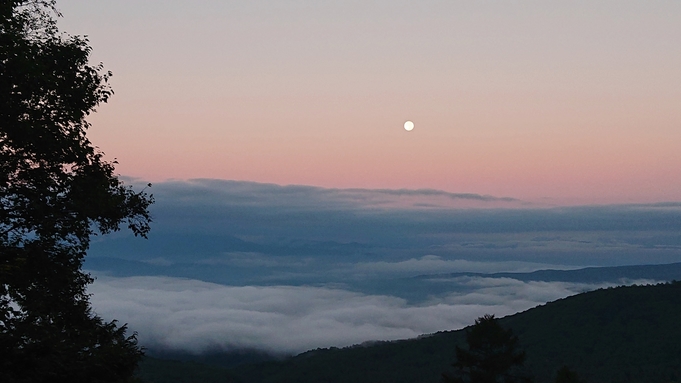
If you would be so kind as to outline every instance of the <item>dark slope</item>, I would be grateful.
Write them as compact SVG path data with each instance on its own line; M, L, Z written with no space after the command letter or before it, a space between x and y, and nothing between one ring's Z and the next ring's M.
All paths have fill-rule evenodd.
M584 293L554 302L502 319L501 324L514 329L527 353L527 366L536 376L538 382L552 381L555 371L563 365L568 365L592 383L604 382L660 382L681 381L681 282L666 285L621 287ZM343 349L327 349L307 352L283 362L237 367L233 372L247 382L300 382L348 382L435 383L454 359L454 345L463 344L464 336L463 331L439 333L418 339L374 344Z
M251 366L242 366L233 370L236 375L242 377L243 381L255 383L294 382L303 383L360 382L385 383L438 382L440 375L454 358L454 345L464 340L462 331L439 334L415 340L408 340L393 342L383 342L365 346L357 346L341 349L326 349L309 351L283 362L272 362Z
M527 351L527 365L541 380L547 380L561 364L570 365L590 382L656 382L681 381L681 282L671 284L648 286L633 286L599 290L563 299L502 319L502 323L516 332Z
M136 376L146 383L240 383L242 382L226 369L198 363L159 359L151 357L145 357L143 361L141 362Z

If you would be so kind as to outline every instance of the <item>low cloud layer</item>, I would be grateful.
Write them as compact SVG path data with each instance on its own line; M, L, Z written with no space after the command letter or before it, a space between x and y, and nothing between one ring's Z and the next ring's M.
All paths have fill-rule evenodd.
M459 329L473 323L474 319L486 313L502 316L524 310L546 302L603 286L567 283L525 282L509 279L476 278L464 277L458 282L469 287L466 292L454 293L417 305L410 305L404 299L385 295L368 295L340 289L317 287L270 286L266 287L247 286L233 287L187 279L164 277L146 277L112 278L103 277L98 279L90 288L94 310L105 319L116 318L138 332L141 344L151 348L186 351L199 353L205 350L254 348L279 353L296 353L319 347L347 346L373 340L391 340L408 338L443 330Z

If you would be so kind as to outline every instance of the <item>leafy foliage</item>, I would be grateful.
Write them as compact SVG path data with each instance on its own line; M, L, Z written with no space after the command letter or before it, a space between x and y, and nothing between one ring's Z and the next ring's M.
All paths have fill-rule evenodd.
M474 325L466 331L467 348L456 346L456 362L452 364L457 370L452 374L443 374L443 383L499 383L528 382L532 380L520 370L525 360L525 352L519 349L518 338L510 329L504 329L493 315L486 315L477 319Z
M4 0L0 5L0 382L38 382L66 378L74 382L99 382L118 381L131 376L141 355L134 336L125 336L126 327L118 327L115 321L106 323L91 312L86 287L93 279L80 269L92 235L118 230L120 224L125 223L137 235L145 236L149 230L150 217L147 209L152 198L123 185L114 173L114 163L103 160L103 154L85 137L89 125L85 118L112 95L108 82L110 73L87 63L91 50L85 38L60 33L52 16L55 12L55 0Z

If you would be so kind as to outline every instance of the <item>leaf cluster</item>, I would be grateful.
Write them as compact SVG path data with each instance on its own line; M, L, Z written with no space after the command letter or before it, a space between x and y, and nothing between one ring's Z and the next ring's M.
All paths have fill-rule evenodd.
M99 105L106 102L113 93L108 83L111 73L104 71L102 65L89 65L91 49L86 38L59 33L53 16L57 14L54 0L13 0L0 2L0 358L3 367L0 371L0 381L44 381L66 375L74 381L117 381L130 374L141 354L134 336L125 337L126 326L118 327L115 321L106 323L92 313L85 288L93 279L80 269L92 236L117 230L125 223L135 235L146 236L151 218L147 208L154 200L144 192L135 192L121 182L115 173L114 162L104 161L104 154L88 140L86 133L90 125L85 119Z

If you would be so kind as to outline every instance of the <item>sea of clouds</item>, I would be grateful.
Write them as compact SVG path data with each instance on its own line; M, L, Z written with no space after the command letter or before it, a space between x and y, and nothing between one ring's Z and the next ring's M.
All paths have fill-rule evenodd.
M290 186L204 179L162 182L151 187L157 202L150 208L154 220L148 241L124 232L95 237L84 267L98 277L90 289L94 310L105 319L116 319L138 332L141 344L150 348L199 353L210 350L260 349L276 353L295 353L319 347L348 346L368 341L401 339L467 326L483 314L507 315L580 292L607 286L603 284L521 281L517 279L454 275L440 280L432 274L471 272L528 272L540 269L572 269L582 267L673 263L681 260L681 203L543 208L510 198L429 190L328 189L306 186Z
M90 288L94 310L104 318L116 318L138 334L140 343L148 348L198 353L217 350L257 349L279 354L293 354L320 347L343 347L373 340L391 340L411 338L437 331L459 329L471 324L483 314L508 315L560 298L609 285L599 285L557 282L524 282L508 278L461 277L458 282L471 288L466 292L449 294L414 305L401 298L387 295L372 295L335 288L306 286L228 286L181 278L140 276L122 278L100 277Z

